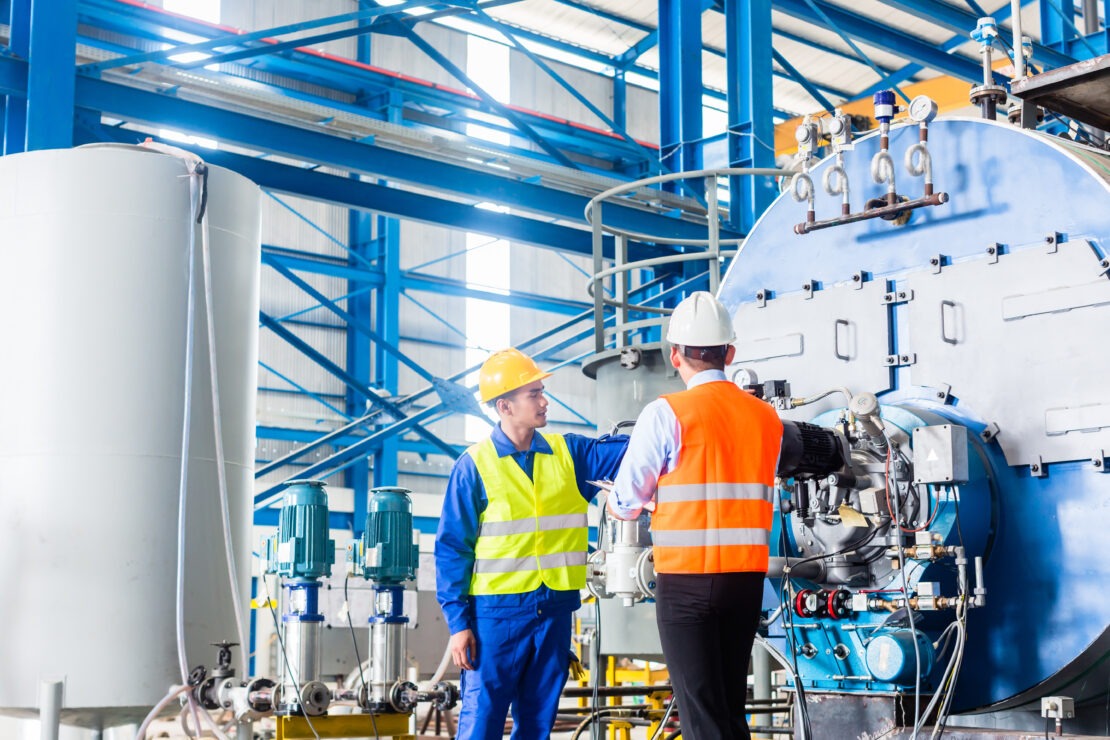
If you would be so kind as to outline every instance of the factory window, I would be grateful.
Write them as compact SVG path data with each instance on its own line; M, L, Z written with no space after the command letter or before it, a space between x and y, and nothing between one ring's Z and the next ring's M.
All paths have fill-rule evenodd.
M162 4L163 9L167 11L214 23L220 23L220 10L221 0L165 0Z
M220 0L164 0L163 5L164 10L213 23L220 23ZM164 140L210 148L217 148L217 141L210 138L194 136L172 129L158 129L158 136ZM187 52L170 56L171 61L187 63L208 58L210 54L199 52ZM176 31L170 35L181 44L199 43L203 38L195 35Z
M465 304L465 329L467 337L466 364L470 366L482 362L491 351L507 347L510 342L510 308L507 304L467 297ZM508 241L468 232L466 239L466 279L469 288L507 294L510 286L510 253ZM468 39L467 74L481 88L499 101L509 103L509 51L507 47L484 39L472 37ZM469 136L501 144L509 144L509 133L471 124L466 131ZM478 441L489 434L489 426L480 418L466 416L465 433L467 441ZM489 204L477 206L501 211L501 207Z

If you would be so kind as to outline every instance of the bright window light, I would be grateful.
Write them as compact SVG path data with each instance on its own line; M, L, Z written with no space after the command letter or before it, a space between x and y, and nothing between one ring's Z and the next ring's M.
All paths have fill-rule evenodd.
M467 337L466 364L470 366L483 362L490 352L508 347L510 342L510 307L505 304L469 298L465 302L465 329ZM508 294L510 277L510 243L479 234L467 233L466 276L468 287ZM467 75L482 89L499 101L509 102L509 51L506 46L471 36L468 40ZM467 135L501 144L509 144L509 133L493 131L479 125L467 125ZM489 434L489 426L479 418L467 416L465 420L466 441L475 442ZM484 203L475 207L491 210L504 211L502 207ZM476 376L467 382L478 382Z
M164 0L163 8L168 11L213 23L220 23L220 6L221 0ZM172 61L183 63L191 63L209 58L212 55L201 52L188 52L168 57ZM181 39L183 43L194 43L203 40L197 36L190 39ZM190 36L185 33L181 36Z
M220 23L220 10L221 0L164 0L162 6L164 10L213 23Z
M209 138L189 135L182 132L170 129L158 129L158 136L164 140L194 145L201 147L212 149L219 149L217 140Z

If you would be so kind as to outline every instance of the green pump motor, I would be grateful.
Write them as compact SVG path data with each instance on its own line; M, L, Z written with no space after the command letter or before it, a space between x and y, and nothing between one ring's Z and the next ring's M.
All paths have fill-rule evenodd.
M379 585L397 585L414 578L419 558L419 546L413 542L413 527L412 506L408 488L383 487L370 490L367 518L362 538L353 542L349 552L349 563L359 570L366 580Z

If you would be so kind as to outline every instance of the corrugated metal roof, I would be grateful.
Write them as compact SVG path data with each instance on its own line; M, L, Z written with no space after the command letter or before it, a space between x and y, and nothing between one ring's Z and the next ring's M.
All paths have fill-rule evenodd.
M920 60L908 58L905 53L854 38L849 44L838 29L824 23L824 11L839 10L875 22L936 49L953 42L947 53L978 64L978 46L969 36L974 24L958 31L941 21L907 10L905 4L890 0L823 0L819 3L804 0L803 10L824 9L807 14L797 11L797 2L790 8L772 3L773 42L775 50L834 104L842 103L884 79L874 67L890 74ZM647 36L658 25L657 0L524 0L490 9L487 13L506 24L611 58L620 55ZM726 32L723 14L710 9L703 14L702 34L704 47L713 51L703 54L703 81L706 86L722 91L727 89L727 66L720 54L726 49ZM819 103L777 63L773 97L777 109L799 114L820 109ZM642 67L657 71L660 62L657 47L646 50L637 60ZM977 6L990 13L1008 12L1009 0L982 0ZM960 11L968 19L976 16L967 3L959 0L935 0ZM908 76L907 83L933 78L943 72L925 67ZM1022 19L1027 33L1037 34L1036 13L1026 8ZM968 39L960 45L952 41L961 37Z

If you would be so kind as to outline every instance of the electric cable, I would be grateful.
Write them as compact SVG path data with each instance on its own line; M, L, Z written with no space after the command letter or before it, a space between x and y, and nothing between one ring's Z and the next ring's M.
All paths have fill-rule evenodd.
M266 602L272 616L275 628L275 634L277 638L283 661L283 669L294 686L299 687L300 683L294 673L288 657L276 610L274 606L275 602L270 596L265 576L260 578ZM316 740L321 740L307 713L302 713L306 723Z
M914 729L911 736L911 740L918 740L918 727L921 721L920 702L921 680L921 664L920 647L918 643L918 636L913 611L909 603L909 591L905 565L905 553L901 543L896 540L896 547L902 584L902 592L913 644L915 659L914 704ZM884 437L887 443L886 476L886 489L888 504L893 498L894 504L894 520L901 530L901 516L899 511L900 497L897 487L897 468L890 465L891 461L893 444L884 431ZM891 493L891 487L895 489L892 497Z
M594 600L595 622L595 631L592 649L594 665L591 666L591 677L593 685L592 708L595 714L600 711L599 702L599 689L601 677L603 673L601 666L601 635L602 631L601 620L600 600L595 596ZM600 722L592 726L591 733L593 740L599 740ZM601 517L604 519L604 510Z
M804 687L802 683L798 667L797 654L798 650L795 641L792 602L792 596L790 592L791 581L789 574L791 566L788 554L789 548L786 532L786 516L781 507L781 488L780 490L780 504L778 510L780 517L780 542L785 564L783 577L780 582L780 598L783 605L783 611L784 631L790 644L790 657L792 665L792 671L802 727L802 740L813 740Z
M363 669L363 664L361 659L357 642L357 635L354 629L350 611L350 605L348 593L348 586L350 574L346 574L344 580L343 590L346 616L353 643L359 677L363 690L366 691L366 684ZM380 739L373 712L369 712L374 736L376 740ZM368 662L370 657L368 654Z

